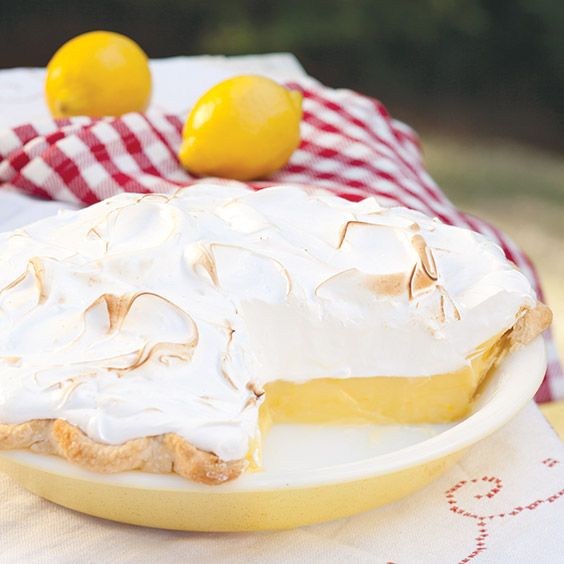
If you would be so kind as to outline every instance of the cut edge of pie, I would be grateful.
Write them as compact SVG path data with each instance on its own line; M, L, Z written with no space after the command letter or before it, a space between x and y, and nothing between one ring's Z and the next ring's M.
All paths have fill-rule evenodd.
M17 424L0 424L0 450L28 449L36 453L56 455L84 468L101 473L115 473L136 470L154 473L176 473L195 482L213 485L224 483L237 478L248 468L256 467L256 449L260 450L260 439L251 440L251 448L247 458L228 461L221 460L217 455L198 448L178 435L171 433L134 439L119 445L104 444L94 441L75 426L62 419L37 419ZM552 320L551 310L539 301L535 308L527 308L521 312L515 324L498 338L485 352L493 351L477 376L467 407L469 409L476 392L488 373L499 364L508 353L527 344L548 328ZM263 422L262 431L266 432L270 421ZM393 379L402 380L401 376Z

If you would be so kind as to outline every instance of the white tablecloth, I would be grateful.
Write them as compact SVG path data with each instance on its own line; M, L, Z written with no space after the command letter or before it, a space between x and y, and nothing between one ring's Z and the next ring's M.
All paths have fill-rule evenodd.
M10 479L0 475L0 563L205 562L361 562L432 563L469 562L555 563L564 561L564 448L532 402L518 417L498 433L478 445L453 469L423 491L388 506L357 516L330 523L284 532L248 534L201 534L151 530L108 522L63 509L28 493ZM228 60L223 58L177 58L152 63L155 80L155 105L174 111L184 111L209 85L234 74L257 72L288 81L304 72L293 56L275 55ZM0 71L0 127L46 113L42 98L43 71L35 69ZM37 201L8 191L0 192L0 231L11 229L55 212L61 204ZM492 484L499 491L491 492Z
M27 563L166 563L170 562L217 563L221 562L268 563L317 562L321 563L366 562L406 564L435 564L460 562L476 550L481 533L478 519L453 513L446 492L463 481L468 482L455 491L457 506L467 512L486 516L484 550L469 562L484 563L560 563L564 554L564 448L534 405L530 404L520 415L502 430L472 449L468 455L448 473L422 491L390 505L356 516L329 523L288 531L264 533L210 534L154 530L119 524L87 516L56 506L25 491L9 478L0 475L0 564ZM493 497L474 498L501 484L501 490Z

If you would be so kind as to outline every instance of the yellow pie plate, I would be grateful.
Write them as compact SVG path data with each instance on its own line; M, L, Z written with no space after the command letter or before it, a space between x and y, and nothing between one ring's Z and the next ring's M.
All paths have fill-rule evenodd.
M86 471L56 457L21 451L0 452L0 468L31 492L66 507L88 514L126 523L161 528L200 531L247 531L290 528L344 517L388 503L422 488L454 464L468 448L494 432L506 423L531 399L541 383L546 367L544 343L540 337L525 348L510 355L488 379L470 416L454 425L432 426L321 426L279 425L272 429L264 444L264 471L246 474L233 482L220 486L205 486L192 483L175 475L155 475L133 472L111 475L101 475Z

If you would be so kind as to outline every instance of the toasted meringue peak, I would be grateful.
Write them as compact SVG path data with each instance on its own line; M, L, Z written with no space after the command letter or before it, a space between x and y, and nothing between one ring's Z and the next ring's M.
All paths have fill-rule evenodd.
M452 372L464 366L479 345L510 328L537 300L526 278L507 261L499 248L480 234L442 224L405 208L382 208L373 197L354 204L319 190L286 185L254 192L242 186L207 183L163 195L123 194L75 213L64 213L0 237L0 422L17 423L34 419L64 419L97 441L116 444L144 436L175 433L201 449L217 454L223 461L243 458L255 433L264 384L277 378L299 382L318 377L416 377Z

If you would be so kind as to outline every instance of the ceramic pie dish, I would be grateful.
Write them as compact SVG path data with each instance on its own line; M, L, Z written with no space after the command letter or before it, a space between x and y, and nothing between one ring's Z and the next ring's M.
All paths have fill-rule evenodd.
M31 492L68 508L107 519L143 526L196 531L252 531L290 528L349 516L393 501L422 488L453 465L463 454L472 455L470 447L496 431L506 423L531 399L541 383L547 366L543 338L538 337L525 347L511 352L483 383L470 414L460 422L443 425L416 425L394 426L376 424L353 426L280 425L274 427L265 440L262 472L247 473L230 483L212 486L187 481L179 476L133 472L103 475L88 471L57 457L25 451L0 451L0 468Z
M541 345L530 345L551 323L551 310L539 301L528 280L490 239L401 207L384 208L374 197L353 203L312 187L285 184L254 191L243 185L210 181L169 194L122 194L76 212L63 213L0 236L0 450L29 452L4 455L7 465L23 464L17 474L31 490L59 503L111 519L161 527L206 530L241 530L289 527L344 516L390 501L421 487L456 460L465 448L505 423L533 394L543 373ZM518 388L521 356L539 364ZM494 390L475 403L486 380L500 366L485 388Z

